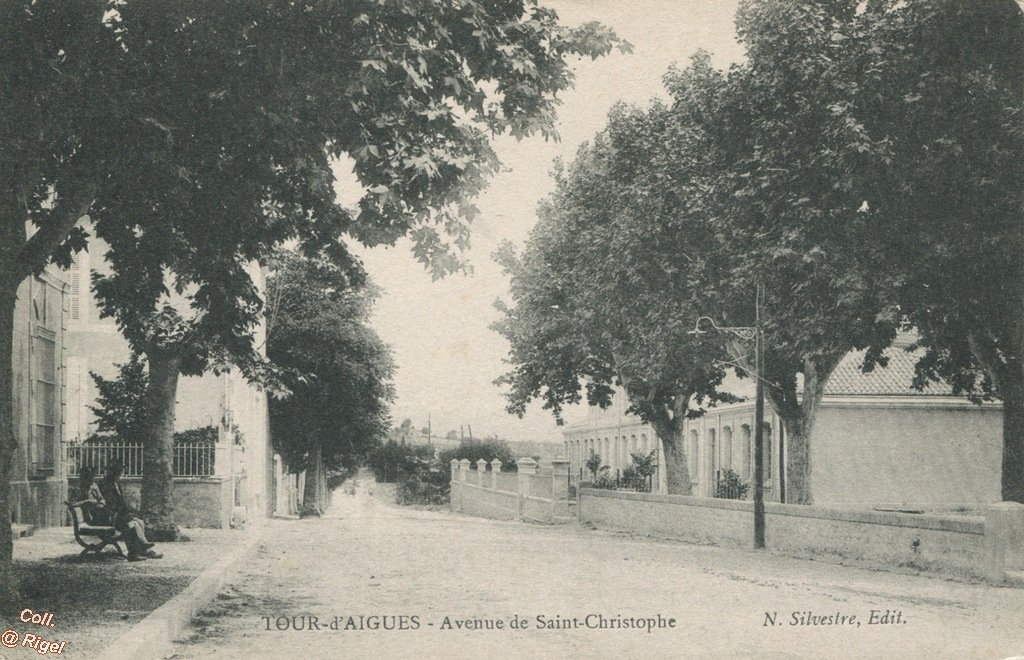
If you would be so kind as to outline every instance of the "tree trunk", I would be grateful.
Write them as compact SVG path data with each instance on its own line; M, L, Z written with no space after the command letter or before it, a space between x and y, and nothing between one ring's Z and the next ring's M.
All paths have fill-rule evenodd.
M1002 500L1024 503L1024 390L1019 380L1013 386L1000 389L1003 400L1003 439L1002 462L1001 493Z
M13 334L17 283L3 282L0 286L0 614L13 614L18 605L18 593L13 574L13 539L11 526L12 516L12 499L11 482L13 478L16 446L13 418Z
M159 351L147 352L149 371L149 388L146 394L147 416L147 432L144 438L144 455L141 499L142 503L142 515L146 524L148 539L158 541L172 541L177 539L179 531L174 519L172 458L176 408L176 396L180 362L180 358L170 353Z
M786 458L785 467L786 503L809 505L813 503L811 488L811 458L810 443L817 410L816 404L810 416L800 415L782 419L785 432L785 446ZM776 446L780 445L776 440Z
M782 421L786 433L785 448L785 479L787 503L810 505L813 501L811 476L812 472L811 441L813 428L828 379L841 359L842 355L814 360L804 359L802 397L797 401L795 388L784 389L771 387L766 388L773 408ZM781 382L796 382L794 378L777 379Z
M969 342L972 353L991 378L1003 403L1003 439L1001 469L1001 500L1024 503L1024 369L1016 357L998 349L999 342L985 339L995 334L980 330L969 335ZM1017 355L1024 356L1024 339L1014 337L1010 331L1011 339L1001 343L1017 347ZM1024 319L1021 319L1017 327L1024 328Z
M688 460L679 433L681 424L676 424L670 421L651 423L664 448L664 466L666 477L667 494L692 495L692 488L688 465Z
M321 504L321 483L323 476L321 447L317 445L311 449L305 475L304 493L302 506L299 513L300 518L313 517L320 517L323 512Z
M674 438L670 441L662 439L662 443L665 448L666 484L668 494L692 495L692 485L689 475L688 461L685 451L681 448L682 444L678 438Z

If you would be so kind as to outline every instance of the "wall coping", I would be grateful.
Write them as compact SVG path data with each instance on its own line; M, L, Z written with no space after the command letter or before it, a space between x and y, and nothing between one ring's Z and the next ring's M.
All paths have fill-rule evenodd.
M183 476L173 477L174 483L220 483L231 479L233 475L211 475L209 476ZM137 483L142 481L143 477L121 477L121 482Z
M518 491L509 491L492 488L486 485L483 486L469 482L453 482L462 486L466 486L480 490L495 493L518 496L519 495Z
M933 514L916 514L849 509L765 502L765 514L843 521L886 526L937 530L980 535L984 535L984 518L949 517ZM749 512L752 516L753 501L697 497L693 496L622 492L600 489L582 488L579 495L661 503Z

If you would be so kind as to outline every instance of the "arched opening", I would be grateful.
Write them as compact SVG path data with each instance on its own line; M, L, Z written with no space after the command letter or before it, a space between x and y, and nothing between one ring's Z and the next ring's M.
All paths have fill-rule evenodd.
M708 469L708 494L713 496L718 477L718 462L716 430L712 428L706 431L707 439L707 445L706 449L707 453Z
M741 474L743 478L750 480L752 476L752 453L753 449L752 445L753 439L750 425L746 424L742 424L740 428L741 458Z
M730 426L726 426L722 428L721 464L722 470L733 470L733 455L732 430Z
M698 469L699 453L699 438L697 430L691 429L689 433L689 441L687 450L688 468L690 473L691 481L697 481L699 474Z

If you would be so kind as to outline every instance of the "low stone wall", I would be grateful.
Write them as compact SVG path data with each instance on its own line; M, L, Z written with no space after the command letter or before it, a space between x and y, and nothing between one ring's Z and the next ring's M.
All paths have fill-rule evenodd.
M175 522L182 527L212 528L225 529L230 528L232 509L232 485L229 477L175 477L173 498ZM123 478L122 483L126 501L134 508L139 509L141 494L141 478Z
M478 460L475 470L467 459L451 461L451 486L450 505L452 510L482 517L504 520L521 520L545 523L566 523L576 519L569 513L568 486L568 461L554 458L550 468L541 473L539 464L531 458L522 458L517 461L518 473L501 473L502 462Z
M765 502L767 548L793 556L897 570L925 571L973 579L983 578L1002 583L1007 572L1024 569L1024 505L1009 503L993 505L984 519L952 516L926 515L817 507ZM696 543L751 547L753 536L752 502L671 495L642 494L590 489L581 489L578 511L579 521L643 534L672 537Z
M59 478L50 478L43 480L21 481L15 481L11 483L12 506L12 517L15 522L42 527L58 526L62 524L67 514L64 502L66 495Z

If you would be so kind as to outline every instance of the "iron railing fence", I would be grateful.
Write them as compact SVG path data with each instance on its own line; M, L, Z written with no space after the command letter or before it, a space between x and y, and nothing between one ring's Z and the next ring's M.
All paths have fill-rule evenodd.
M142 477L143 467L143 444L139 442L111 441L95 442L72 442L64 442L64 455L66 463L66 474L70 477L78 477L81 467L88 465L95 468L99 477L111 462L120 462L123 467L122 477ZM216 454L216 443L212 441L199 441L176 444L172 450L172 474L176 477L195 477L210 476L214 474Z

